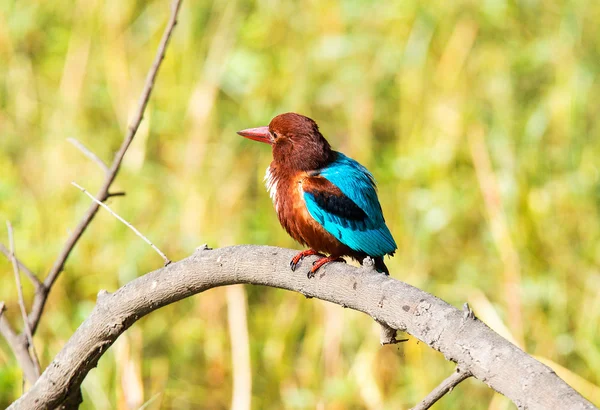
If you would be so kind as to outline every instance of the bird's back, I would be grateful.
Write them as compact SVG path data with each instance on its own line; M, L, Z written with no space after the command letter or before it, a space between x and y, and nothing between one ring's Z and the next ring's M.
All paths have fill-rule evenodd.
M331 184L332 189L322 184L314 189L310 180L303 183L304 193L303 197L310 215L340 242L357 252L376 257L394 253L397 248L396 244L385 222L377 195L374 179L371 173L363 166L356 161L339 152L335 152L335 159L325 167L310 173L311 178L323 178Z

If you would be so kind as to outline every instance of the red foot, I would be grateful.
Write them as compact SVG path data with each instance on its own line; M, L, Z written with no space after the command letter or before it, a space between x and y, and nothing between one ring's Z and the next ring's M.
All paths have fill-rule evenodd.
M298 253L291 261L290 263L290 267L293 272L296 268L298 263L304 259L304 257L312 255L317 255L322 257L326 256L312 249L308 249Z
M325 257L313 263L313 266L307 275L308 277L309 278L313 278L316 273L316 271L324 265L331 262L342 262L346 263L346 262L343 258L330 256L331 257Z

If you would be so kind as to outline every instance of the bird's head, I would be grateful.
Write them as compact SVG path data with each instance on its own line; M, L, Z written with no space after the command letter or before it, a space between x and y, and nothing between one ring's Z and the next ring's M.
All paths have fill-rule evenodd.
M274 117L268 126L247 129L237 132L241 136L272 145L273 157L275 162L289 168L307 171L321 168L333 160L334 154L328 142L320 132L318 126L315 121L305 116L294 113L285 113Z

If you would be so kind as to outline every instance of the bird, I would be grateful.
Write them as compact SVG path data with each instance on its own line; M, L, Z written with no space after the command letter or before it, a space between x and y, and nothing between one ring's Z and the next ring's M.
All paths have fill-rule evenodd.
M295 271L298 265L306 256L317 255L320 259L314 262L307 275L311 279L323 265L332 262L345 262L345 255L362 263L367 256L371 258L377 271L389 275L389 271L384 262L384 255L393 256L397 248L396 242L386 224L378 198L374 176L362 165L342 153L333 150L313 119L293 112L276 115L267 126L246 129L236 132L241 136L271 145L273 159L266 171L265 180L267 190L271 198L281 225L293 239L308 248L295 255L290 262L291 271Z

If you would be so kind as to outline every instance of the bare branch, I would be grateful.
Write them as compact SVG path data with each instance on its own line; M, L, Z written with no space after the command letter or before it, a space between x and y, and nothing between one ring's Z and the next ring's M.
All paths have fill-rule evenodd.
M428 409L446 394L451 391L453 388L466 379L473 375L468 371L461 371L461 369L457 367L455 371L447 378L441 383L429 394L416 406L410 410L424 410Z
M24 272L33 284L36 289L42 286L42 284L34 273L18 259L16 259L20 270ZM4 254L11 261L11 255L9 250L0 242L0 252Z
M40 372L40 366L37 354L33 340L33 336L29 324L27 315L19 269L15 254L15 248L13 230L11 223L6 221L9 239L10 252L17 289L19 305L23 320L24 334L26 335L28 344L29 345L28 352L34 367L35 379L39 378Z
M5 316L0 315L0 333L4 337L16 358L18 363L24 374L27 381L32 384L36 381L37 377L35 373L35 368L27 347L27 341L25 337L21 335L17 335L13 330Z
M2 312L5 308L4 302L2 302L2 309L0 309L0 333L4 337L16 358L19 365L23 371L25 378L29 383L33 384L39 375L36 376L35 367L28 350L26 336L22 335L17 335L8 321L2 314ZM20 268L31 274L30 279L34 278L36 279L31 281L42 286L33 273L16 258L15 258ZM6 255L9 260L12 260L10 252L4 245L0 244L0 251Z
M478 319L464 321L462 311L425 292L385 275L365 274L364 269L341 263L327 264L316 278L308 279L306 273L311 260L293 274L289 269L289 262L297 251L265 246L236 246L212 250L199 249L190 257L135 279L112 294L105 291L99 293L96 307L71 338L31 389L11 405L10 409L56 408L68 398L115 340L121 334L140 318L163 306L215 287L240 283L268 286L290 290L337 304L366 313L378 322L410 334L443 354L447 359L457 363L461 371L467 372L509 398L520 408L535 409L594 409L593 405L558 377L552 370L494 332Z
M95 197L102 202L108 198L110 188L117 175L124 157L141 123L146 108L161 64L165 56L166 49L177 21L177 17L182 0L173 0L171 7L171 14L160 43L153 63L148 73L142 93L140 97L138 107L122 144L115 156L102 185ZM29 319L29 324L34 335L38 325L50 290L63 269L70 254L99 209L99 205L94 202L90 206L80 222L72 232L55 261L43 283L36 293Z
M109 169L105 162L101 159L94 153L82 144L81 142L74 138L67 138L67 141L74 145L76 147L87 157L97 164L105 172L103 173L108 173Z
M5 308L5 303L0 301L0 333L4 337L16 358L19 365L23 371L26 380L32 384L33 384L39 375L36 377L34 365L33 363L27 347L27 340L15 333L7 319L2 314Z
M112 215L132 230L136 235L142 239L148 244L163 258L165 267L166 266L171 263L171 260L159 249L145 236L131 224L124 219L111 209L105 204L101 202L97 199L84 188L79 185L73 181L72 184L79 189L89 197L96 203L108 211Z
M116 192L110 192L107 194L107 198L121 196L125 196L126 194L127 193L122 191L118 191Z

